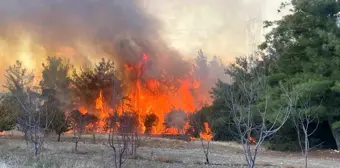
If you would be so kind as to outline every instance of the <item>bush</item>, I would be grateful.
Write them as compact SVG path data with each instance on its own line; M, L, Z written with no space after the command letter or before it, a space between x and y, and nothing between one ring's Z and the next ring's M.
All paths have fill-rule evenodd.
M270 139L268 143L267 148L271 150L282 151L299 151L300 149L295 128L287 124L286 123L275 135L275 136Z
M212 132L213 130L214 135L213 139L219 141L231 141L235 140L235 138L234 136L236 132L236 129L231 125L230 118L228 117L220 117L215 119L214 119L211 126Z
M5 97L1 100L0 101L0 132L7 131L13 129L16 123L16 115L19 109L18 110L17 106L11 98L12 97Z

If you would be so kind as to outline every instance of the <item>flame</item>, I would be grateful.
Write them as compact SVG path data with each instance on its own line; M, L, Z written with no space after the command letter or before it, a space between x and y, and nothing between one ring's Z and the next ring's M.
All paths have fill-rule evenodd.
M103 106L105 106L105 102L104 98L102 94L102 88L99 93L99 95L96 100L95 103L95 107L99 112L98 118L99 120L98 125L100 128L104 128L106 124L106 120L109 116L109 112L112 110L108 109L107 109Z
M195 91L201 87L201 81L195 80L192 73L188 73L186 77L179 79L173 76L168 76L164 70L160 77L145 77L145 67L150 61L150 57L146 52L140 55L140 61L137 63L127 63L120 66L123 66L124 73L131 75L127 81L123 81L128 85L126 90L124 90L124 96L128 97L131 105L123 104L117 107L110 107L110 104L104 98L102 91L103 88L98 88L99 92L97 97L93 104L82 104L77 107L82 115L93 114L98 118L98 124L97 122L98 131L103 131L106 124L107 119L113 111L113 108L116 109L119 115L128 110L136 113L138 117L138 125L140 132L144 133L146 129L144 123L146 116L151 113L155 114L158 119L154 126L150 129L152 134L160 134L165 133L176 134L185 133L185 130L189 127L186 123L183 130L178 130L175 128L168 128L164 125L165 117L173 108L180 109L188 113L192 113L201 107L203 103L197 103L204 98L196 95L195 96ZM14 51L19 47L16 57L21 58L27 67L35 67L36 62L35 57L31 57L32 53L47 57L47 52L51 48L42 48L36 45L29 35L27 38L23 38L19 46ZM57 56L65 56L69 58L72 63L78 64L76 55L79 55L79 47L61 46L52 47ZM0 50L0 57L3 53ZM5 51L6 54L11 52Z
M256 139L254 137L250 136L248 138L249 143L252 144L256 144Z
M144 68L145 64L149 61L149 56L144 53L141 58L140 62L135 65L127 64L124 66L126 71L130 72L135 74L134 79L130 86L131 91L128 95L129 99L133 101L132 104L133 111L137 113L139 117L139 125L142 132L146 130L143 123L146 115L152 112L157 115L159 120L155 127L150 129L153 134L165 133L176 134L180 133L185 131L180 131L174 128L165 128L163 123L167 113L171 111L174 107L178 109L181 109L188 113L194 112L199 106L195 102L194 96L191 90L199 88L199 82L191 79L190 77L183 79L177 79L172 81L179 84L179 86L166 85L165 79L169 77L164 73L162 78L160 79L151 78L147 79L143 78ZM187 129L189 127L187 123L184 127Z
M179 134L179 130L177 128L169 127L171 128L166 128L164 132L164 134L171 134L176 135L174 134Z
M84 107L80 107L79 110L82 115L86 115L88 112L88 110Z
M122 67L123 74L128 74L127 86L124 92L124 96L129 98L131 105L127 105L127 102L118 107L112 107L104 98L102 91L103 88L97 88L99 91L98 96L92 104L81 104L79 103L77 107L82 115L93 114L98 118L98 131L102 131L106 124L106 120L113 111L113 108L117 111L119 115L128 110L137 114L138 118L138 126L141 133L146 130L144 123L146 116L152 113L156 115L158 119L154 126L151 129L151 133L156 134L168 133L173 134L185 133L185 130L189 129L188 123L185 124L183 130L179 130L175 128L168 128L164 125L165 117L173 108L182 110L189 114L200 108L204 104L200 102L209 102L203 97L209 94L203 95L194 91L199 90L202 86L203 81L196 80L193 76L193 70L184 77L179 78L175 76L169 76L164 69L160 76L151 76L145 77L145 68L149 65L151 57L146 53L141 53L139 62L124 62L117 66ZM69 47L62 43L61 46L45 45L38 43L33 36L27 32L23 32L18 35L19 38L13 42L0 37L0 57L8 55L13 55L13 58L22 60L25 66L29 68L37 68L37 72L35 76L38 82L41 77L37 78L41 72L41 66L37 66L44 60L43 58L52 55L66 57L77 68L88 60L86 59L83 60L82 55L95 55L94 57L88 58L91 62L94 58L103 57L107 58L106 54L98 53L95 46L82 44L76 45L72 43Z
M200 137L205 140L211 140L213 136L212 137L212 132L211 131L208 123L206 121L204 124L204 133L202 130L200 133Z

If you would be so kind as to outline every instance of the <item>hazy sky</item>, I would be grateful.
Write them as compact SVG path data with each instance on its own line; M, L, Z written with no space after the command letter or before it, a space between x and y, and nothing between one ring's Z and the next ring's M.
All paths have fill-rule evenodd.
M277 9L282 0L135 0L143 3L141 6L133 7L134 0L116 0L115 2L121 3L123 8L116 9L112 9L108 6L100 7L100 3L91 0L83 1L79 5L77 0L70 1L64 0L64 5L68 3L72 5L60 6L57 5L53 12L42 4L48 5L51 3L63 2L52 0L47 1L41 0L0 0L0 6L1 34L11 35L9 36L0 37L0 74L2 74L5 69L9 65L14 63L16 59L23 61L24 65L31 69L41 68L41 63L49 53L26 34L20 36L21 29L26 33L26 29L35 30L37 27L38 36L43 39L47 39L57 43L61 41L72 37L79 33L83 33L88 36L90 36L88 32L94 33L99 32L100 37L110 38L121 35L126 30L131 30L132 36L143 37L143 39L158 38L157 32L159 27L154 25L144 14L138 7L159 19L161 35L170 47L174 48L187 58L191 58L195 57L198 50L201 49L209 56L218 55L226 62L232 61L236 56L240 56L246 53L247 49L247 29L252 25L251 30L258 41L261 36L261 29L255 29L254 25L249 23L249 20L256 18L259 27L263 20L271 20L279 18ZM90 49L95 48L95 41L90 41L80 45L80 49L90 55L98 55L99 51ZM74 13L74 18L67 15L67 12L55 12L59 9ZM17 25L19 29L10 28L12 24ZM17 41L10 40L6 37L14 37ZM114 33L105 31L106 30L118 30ZM14 22L8 25L6 21L11 21L12 19ZM12 46L12 42L17 42L18 45ZM173 66L168 61L167 66ZM95 19L98 15L102 19ZM0 82L4 76L0 75ZM145 26L140 27L141 24L145 24ZM64 32L61 36L59 32ZM93 10L87 10L87 7ZM17 23L16 18L19 19Z
M184 55L189 56L195 55L198 49L202 49L211 56L216 55L221 56L227 63L236 56L244 54L246 45L246 31L248 18L257 18L259 23L263 20L269 20L278 19L279 17L277 10L282 0L170 0L160 0L156 1L152 0L144 0L144 5L149 12L161 20L164 24L164 30L163 34L171 46L181 51Z

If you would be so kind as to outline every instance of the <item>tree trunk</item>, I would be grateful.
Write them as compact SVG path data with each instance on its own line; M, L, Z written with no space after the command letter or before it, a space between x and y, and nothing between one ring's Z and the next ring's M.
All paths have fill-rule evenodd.
M60 140L61 134L58 134L58 138L57 141L60 142Z
M35 156L38 156L38 151L39 147L38 146L38 142L34 142L34 146Z
M332 127L333 121L331 118L328 118L328 121L332 134L337 146L337 150L340 150L340 133L338 129L336 127L335 129Z
M255 166L255 162L251 160L249 165L247 166L250 168L254 168Z
M204 163L209 165L210 164L208 155L206 155L206 163Z
M75 144L75 153L77 153L78 141L76 141Z
M26 145L28 145L28 140L29 142L28 135L27 131L25 131L24 134L24 138L26 142Z
M305 147L304 151L305 149L304 154L305 164L305 168L308 168L308 158L309 146L309 142L308 137L307 130L305 130Z

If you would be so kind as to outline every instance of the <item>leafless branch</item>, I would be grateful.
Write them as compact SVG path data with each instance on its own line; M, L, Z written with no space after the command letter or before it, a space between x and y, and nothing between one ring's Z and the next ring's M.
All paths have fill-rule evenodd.
M302 154L304 158L306 168L308 167L308 154L311 149L309 139L310 135L311 136L315 133L317 129L319 124L319 120L318 116L315 112L320 108L320 104L313 112L311 107L310 98L307 98L307 100L304 100L301 96L299 92L301 92L298 90L294 90L290 92L286 89L285 88L284 93L286 96L286 101L290 104L293 109L292 117L291 117L297 133L298 141L301 151ZM310 125L314 123L316 123L316 125L311 131L310 126Z
M274 113L269 113L269 106L270 98L266 78L264 74L261 70L253 71L244 70L243 72L235 76L234 83L228 87L227 92L226 104L229 104L230 112L233 123L236 129L237 138L242 145L246 161L249 168L254 168L258 152L263 142L275 134L284 124L288 120L291 111L291 107L283 105ZM250 143L248 138L255 136L256 139L255 146ZM248 65L252 64L251 59ZM261 106L257 105L261 102Z

